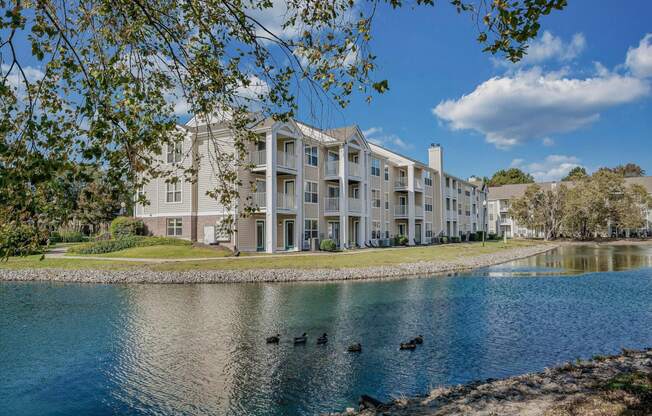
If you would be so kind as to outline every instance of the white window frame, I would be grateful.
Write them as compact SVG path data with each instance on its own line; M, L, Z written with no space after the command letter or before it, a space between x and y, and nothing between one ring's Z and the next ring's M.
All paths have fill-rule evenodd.
M381 193L380 189L372 189L372 208L380 208L381 206ZM373 196L375 195L378 197L377 198Z
M430 238L433 236L432 233L432 223L430 222L426 222L425 225L425 236L426 238Z
M304 203L311 204L318 204L319 199L318 192L318 182L306 180L304 183ZM314 192L310 189L314 186ZM307 198L309 194L311 198Z
M319 161L319 150L318 146L312 146L306 144L304 147L304 153L305 163L307 166L318 167ZM314 164L312 163L314 160Z
M183 202L183 187L181 181L173 182L166 182L166 203L179 204ZM176 200L177 193L180 199ZM170 188L172 185L173 189ZM169 197L172 195L172 198Z
M381 222L379 221L375 221L375 219L372 223L371 238L373 239L377 239L381 238Z
M389 193L387 192L385 192L385 210L389 210Z
M385 223L385 238L389 238L390 232L390 224L387 220Z
M380 177L380 168L381 164L380 163L380 159L379 159L372 157L371 164L371 175L374 176ZM377 166L374 165L377 164Z
M424 204L424 211L428 212L432 212L433 210L433 198L431 197L425 197Z
M303 239L304 242L309 242L311 238L319 238L319 223L318 219L314 218L304 218L304 222ZM314 221L315 228L308 228L306 223L309 221ZM306 237L306 233L308 232L312 233L311 234L307 239Z
M166 163L169 164L180 163L183 159L183 141L167 144Z
M432 179L431 172L429 171L425 171L424 176L424 184L431 187L432 185Z
M389 166L385 165L384 168L384 179L385 181L389 181Z
M166 218L166 236L171 237L179 237L183 235L183 221L181 217L175 217L171 218ZM174 230L171 235L170 230ZM171 221L173 221L172 226Z

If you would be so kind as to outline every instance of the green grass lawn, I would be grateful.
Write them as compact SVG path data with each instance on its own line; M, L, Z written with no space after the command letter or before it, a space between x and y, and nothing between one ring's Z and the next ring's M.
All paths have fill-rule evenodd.
M505 248L501 241L487 242L485 248L479 243L465 243L418 247L395 248L326 254L304 255L292 254L273 256L246 256L238 258L217 258L228 253L207 248L193 248L189 246L174 246L166 245L160 246L138 247L94 256L107 258L107 260L62 258L47 258L39 261L40 255L10 258L5 262L0 262L0 268L20 269L31 268L94 269L124 269L137 267L160 271L182 271L220 269L225 270L259 269L270 268L325 268L330 269L363 267L409 263L421 261L448 261L473 256L498 252L508 249L544 244L540 241L510 240ZM126 258L183 258L216 257L215 260L204 260L176 262L152 263L115 260L118 256Z
M83 255L75 254L69 254L76 256L104 257L109 258L132 258L155 259L174 259L197 258L215 258L224 257L231 254L229 250L221 250L202 247L193 247L189 245L154 245L156 246L135 247L108 253Z

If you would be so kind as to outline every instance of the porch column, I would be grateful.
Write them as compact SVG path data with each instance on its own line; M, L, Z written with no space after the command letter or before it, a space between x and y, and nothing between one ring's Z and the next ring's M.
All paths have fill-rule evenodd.
M276 130L266 133L266 168L265 172L266 178L266 192L265 196L266 200L265 235L265 251L272 254L276 249L276 230L277 210L276 206L277 202L277 181L276 177L277 169L277 139Z
M363 151L361 157L362 161L361 166L363 174L362 173L363 183L362 205L357 244L361 247L364 247L364 242L370 239L371 212L370 181L370 157L368 151Z
M295 144L294 146L296 154L295 153L297 172L295 190L296 221L294 229L295 229L295 247L294 251L301 251L303 248L303 230L304 226L303 217L304 201L303 197L304 193L303 168L304 162L304 152L302 140L295 140Z
M413 245L415 236L415 203L414 186L415 178L414 165L410 164L408 167L408 233L408 245Z
M348 161L348 144L345 142L339 149L339 164L340 186L340 247L344 249L344 245L348 244L348 172L349 168Z

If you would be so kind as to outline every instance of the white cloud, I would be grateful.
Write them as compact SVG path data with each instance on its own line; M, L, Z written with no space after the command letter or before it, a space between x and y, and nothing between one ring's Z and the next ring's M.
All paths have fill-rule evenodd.
M553 35L550 31L545 31L541 37L531 42L526 51L526 55L518 63L502 60L503 61L494 60L494 63L507 67L531 65L540 64L546 61L553 60L559 62L567 62L571 61L582 53L586 46L586 39L582 33L578 33L574 34L570 41L566 42L560 37Z
M385 134L382 127L372 127L362 131L363 134L368 141L377 145L389 148L396 148L400 149L405 150L412 148L413 146L395 134Z
M45 76L44 72L37 68L31 66L27 66L22 68L24 75L21 73L17 66L12 67L6 64L2 64L0 68L3 78L6 74L6 79L5 83L11 88L19 101L27 100L27 91L25 86L24 79L26 78L29 83L35 83L40 80Z
M272 7L260 9L254 8L247 11L247 14L261 24L264 28L256 25L256 34L261 37L273 39L274 36L284 39L288 39L294 37L300 32L296 25L284 28L283 25L288 16L288 10L287 3L282 0L272 0Z
M500 148L507 148L531 139L542 139L555 134L573 131L593 123L599 119L601 111L619 105L632 102L649 93L650 87L649 82L630 76L603 71L594 77L584 79L566 78L563 72L544 72L538 67L527 70L521 70L516 73L492 78L479 85L473 92L458 99L453 99L440 102L432 111L439 119L445 121L452 130L474 130L486 136L486 141Z
M565 176L574 168L578 166L582 166L580 159L574 156L560 155L553 155L555 154L547 156L543 161L538 162L526 163L524 159L514 159L511 164L512 167L517 167L533 175L536 181L559 181Z
M626 57L626 65L632 72L635 76L643 78L646 77L652 77L652 33L648 33L639 43L639 46L635 48L629 48Z
M555 142L552 138L548 137L546 137L542 139L542 144L547 147L549 147L554 146Z

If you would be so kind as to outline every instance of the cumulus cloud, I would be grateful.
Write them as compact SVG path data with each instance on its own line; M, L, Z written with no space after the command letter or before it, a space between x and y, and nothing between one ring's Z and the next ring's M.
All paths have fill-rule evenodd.
M363 134L368 141L377 145L389 148L395 148L403 150L408 150L413 146L395 134L386 134L382 127L372 127L362 131Z
M555 146L553 145L555 144L554 140L548 137L546 137L542 139L542 144L547 147Z
M24 79L26 78L29 83L35 83L41 80L45 75L43 71L37 68L30 66L23 67L23 73L21 73L17 66L12 67L6 64L0 65L1 75L6 77L5 84L13 90L18 100L22 101L27 99L27 91L25 86Z
M570 41L566 42L560 37L553 35L550 31L545 31L541 37L531 42L527 49L526 54L522 60L515 64L509 61L494 61L501 65L510 67L516 65L520 66L540 64L546 61L554 60L560 62L567 62L572 60L581 54L586 46L586 39L582 33L577 33L573 35Z
M648 77L652 77L652 33L648 33L639 43L638 47L634 48L630 47L627 53L625 64L635 76L643 78Z
M531 139L542 139L555 134L573 131L593 123L599 119L601 111L619 105L632 102L649 93L650 89L648 82L632 76L610 73L603 73L586 79L568 78L561 72L545 72L536 67L528 70L520 70L513 74L491 78L478 86L473 92L458 99L446 100L439 103L432 111L435 116L447 123L452 130L474 130L484 135L487 141L500 148L507 148Z
M574 168L578 166L582 166L580 159L574 156L562 155L555 155L554 154L546 157L543 161L527 163L524 159L514 159L510 166L519 168L529 173L534 177L536 181L559 181L565 176Z

